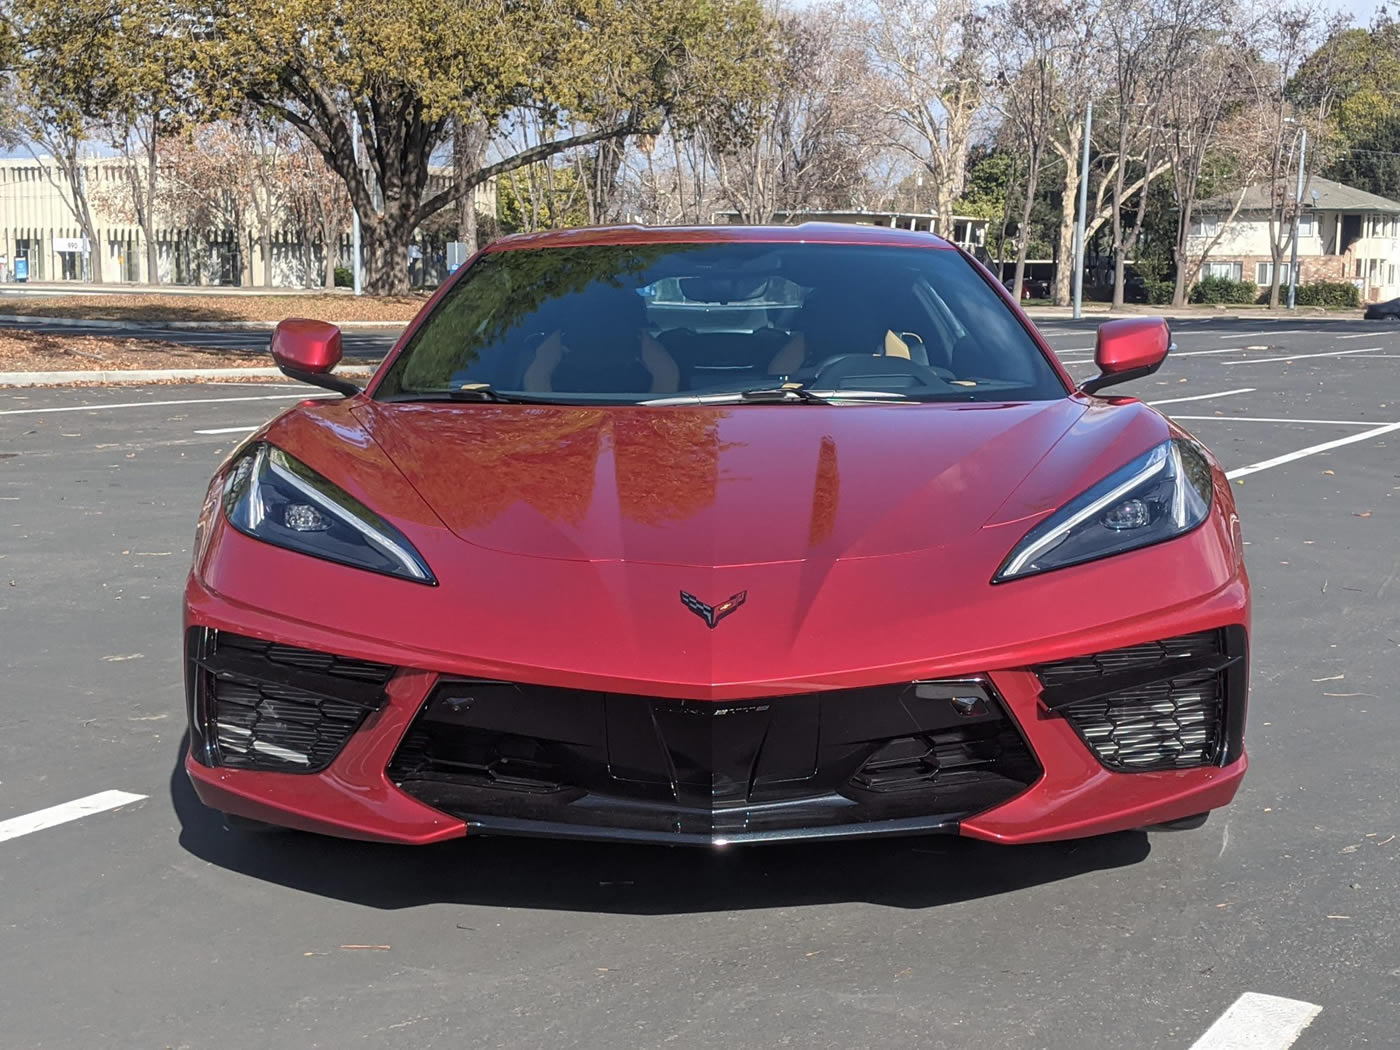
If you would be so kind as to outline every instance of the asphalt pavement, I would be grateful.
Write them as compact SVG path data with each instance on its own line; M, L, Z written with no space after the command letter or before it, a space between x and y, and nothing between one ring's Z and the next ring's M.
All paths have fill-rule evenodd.
M1158 374L1115 390L1156 403L1210 445L1234 477L1255 594L1248 776L1234 805L1194 832L1107 838L1013 849L944 837L713 852L479 838L422 849L230 832L194 798L184 776L179 607L194 521L210 473L239 436L312 390L277 383L0 391L0 1042L0 1048L503 1047L955 1048L1187 1050L1245 994L1281 997L1315 1018L1293 1045L1308 1050L1400 1044L1400 828L1396 678L1400 650L1400 326L1350 321L1207 320L1175 324L1178 350ZM1093 322L1041 326L1076 376L1092 373ZM101 811L26 833L32 815L94 796ZM1280 1049L1290 1044L1256 1024L1259 1041L1200 1044Z

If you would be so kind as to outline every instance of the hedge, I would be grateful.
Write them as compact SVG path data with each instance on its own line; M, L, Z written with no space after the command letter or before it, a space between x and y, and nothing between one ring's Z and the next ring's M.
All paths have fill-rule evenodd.
M1333 308L1359 308L1361 304L1359 291L1356 286L1348 282L1314 282L1299 285L1296 290L1295 303L1300 306L1315 306Z
M1190 302L1200 304L1254 304L1260 291L1254 282L1246 280L1238 281L1221 277L1207 277L1198 282L1192 289Z

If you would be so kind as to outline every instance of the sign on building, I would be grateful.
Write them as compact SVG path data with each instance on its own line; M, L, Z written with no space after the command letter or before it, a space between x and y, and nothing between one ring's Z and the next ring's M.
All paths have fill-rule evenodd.
M85 254L90 253L90 242L84 237L72 238L54 237L52 241L54 252L71 252Z

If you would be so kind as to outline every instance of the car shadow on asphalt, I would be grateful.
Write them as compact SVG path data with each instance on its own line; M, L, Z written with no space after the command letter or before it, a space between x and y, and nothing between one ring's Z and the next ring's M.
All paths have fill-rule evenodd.
M398 909L440 903L645 915L679 914L853 902L919 909L993 896L1144 861L1151 851L1147 834L1132 832L1062 843L1007 848L949 835L711 850L511 838L473 837L423 848L358 842L295 832L261 834L227 828L221 815L200 803L182 766L188 739L182 742L170 781L171 802L180 825L179 844L192 855L230 871L297 890L380 909Z

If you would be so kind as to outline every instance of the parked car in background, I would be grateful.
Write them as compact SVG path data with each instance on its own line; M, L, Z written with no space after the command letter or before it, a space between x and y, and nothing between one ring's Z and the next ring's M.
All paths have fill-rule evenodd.
M1364 313L1364 318L1370 320L1400 320L1400 298L1395 298L1387 301L1368 305Z

